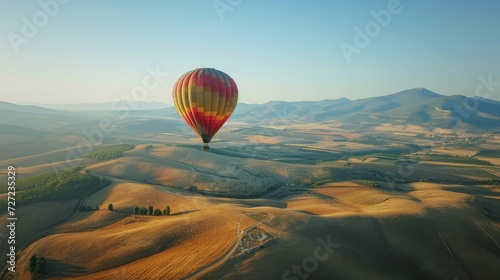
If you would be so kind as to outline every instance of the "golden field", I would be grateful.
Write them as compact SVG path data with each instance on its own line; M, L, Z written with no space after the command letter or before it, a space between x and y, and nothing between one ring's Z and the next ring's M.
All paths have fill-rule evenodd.
M382 125L375 130L400 137L394 142L372 138L359 139L361 133L341 128L335 122L314 126L292 125L290 129L303 132L301 142L287 134L272 136L257 136L242 133L232 142L228 140L232 127L221 131L221 141L213 144L209 153L201 151L194 139L184 142L178 134L147 135L151 140L169 136L169 143L139 144L118 158L106 160L72 158L84 168L80 172L112 179L112 184L78 200L44 201L19 207L17 239L19 249L16 275L2 273L4 279L300 279L297 269L309 279L496 279L500 272L500 200L499 190L495 183L500 173L497 156L480 155L481 149L492 149L496 144L492 142L465 149L444 142L414 151L411 133L433 133L421 127ZM27 177L67 164L68 148L1 160L2 167L15 162L21 175ZM136 215L133 208L151 206L161 209L171 206L171 216ZM44 257L46 261L44 270L36 275L29 271L29 258L34 255ZM100 208L96 211L77 211L80 204ZM244 238L255 238L256 247L245 247ZM2 211L0 226L5 227L7 214ZM256 228L263 235L251 237L251 230ZM106 209L112 202L113 212Z

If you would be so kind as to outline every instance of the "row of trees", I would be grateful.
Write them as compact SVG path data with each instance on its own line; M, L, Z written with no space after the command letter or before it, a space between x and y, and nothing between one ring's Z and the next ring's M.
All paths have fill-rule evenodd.
M160 216L169 216L171 212L170 206L168 204L163 210L158 208L155 209L151 204L149 207L134 207L134 214L137 215L141 215ZM108 210L112 212L114 208L112 203L111 203L109 204L108 205Z
M169 216L171 211L170 208L170 206L166 206L166 208L162 210L158 208L154 209L154 207L152 206L147 207L149 208L143 207L136 207L138 206L134 207L134 214L138 215L142 215L161 216Z

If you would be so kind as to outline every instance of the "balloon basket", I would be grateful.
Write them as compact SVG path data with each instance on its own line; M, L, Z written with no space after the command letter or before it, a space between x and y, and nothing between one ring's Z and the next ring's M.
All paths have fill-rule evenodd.
M204 145L202 150L205 151L209 151L209 147L208 144L206 144Z

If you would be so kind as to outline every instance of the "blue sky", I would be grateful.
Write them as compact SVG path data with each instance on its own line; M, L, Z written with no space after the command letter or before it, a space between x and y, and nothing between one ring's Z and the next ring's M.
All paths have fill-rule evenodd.
M261 103L273 100L319 100L346 97L352 99L388 94L414 87L425 87L440 94L473 96L480 76L500 82L500 1L369 0L321 1L208 0L150 1L49 0L31 1L0 0L0 100L21 103L94 103L134 97L133 91L142 85L152 69L163 73L154 85L141 94L140 99L170 103L172 86L183 73L199 67L212 67L230 74L239 86L240 102ZM487 95L492 99L500 100L500 86ZM367 36L369 43L356 44L356 36ZM341 46L348 45L357 50L347 56ZM26 33L26 20L38 30ZM382 20L377 21L374 14L385 15ZM356 27L366 35L358 35Z

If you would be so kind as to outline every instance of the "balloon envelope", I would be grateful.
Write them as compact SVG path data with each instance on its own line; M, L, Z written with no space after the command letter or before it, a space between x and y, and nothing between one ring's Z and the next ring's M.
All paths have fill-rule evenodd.
M238 89L233 79L228 75L218 70L211 68L199 68L188 72L181 76L174 86L172 95L174 104L178 112L188 124L200 137L206 145L210 142L212 138L227 120L235 109L238 99Z

